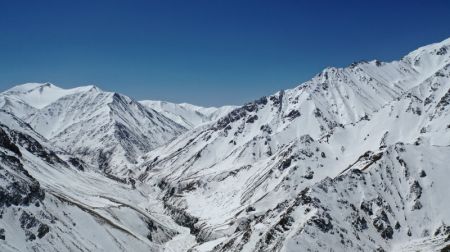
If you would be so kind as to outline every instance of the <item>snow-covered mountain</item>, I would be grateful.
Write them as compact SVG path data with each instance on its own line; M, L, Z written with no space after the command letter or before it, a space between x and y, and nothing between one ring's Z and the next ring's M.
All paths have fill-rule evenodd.
M297 251L301 243L305 251L328 250L342 251L379 249L388 250L421 239L439 239L436 235L438 228L448 228L450 215L445 210L450 204L446 197L445 181L439 178L450 176L445 157L441 157L450 144L449 108L450 70L450 39L439 43L420 48L397 61L387 63L376 61L355 63L345 68L328 68L309 81L295 88L264 97L234 110L210 126L194 129L166 145L147 154L140 165L142 173L137 179L145 183L158 184L165 194L165 203L182 225L187 215L191 221L189 225L200 243L199 250L209 246L212 250L235 251ZM389 211L381 226L378 220L380 206L373 206L375 213L364 215L367 227L360 230L356 227L344 225L352 215L362 214L361 205L365 202L375 202L378 196ZM308 210L295 200L316 187L318 202L309 202ZM362 170L361 176L370 181L362 184L353 178L354 169ZM355 189L347 189L340 180L351 181L356 184ZM346 209L336 204L343 200L356 207ZM394 229L395 221L400 221L401 228L390 230L388 224ZM336 191L335 198L331 201L328 190ZM421 177L422 170L436 175ZM421 196L413 196L420 186ZM421 151L435 154L422 154L422 158L417 156ZM390 191L398 194L393 201ZM401 149L398 154L392 153L393 149ZM354 190L359 193L351 193L344 190ZM443 204L436 212L435 206ZM336 243L327 236L335 237Z
M52 144L30 128L27 124L11 114L0 110L0 191L0 250L5 252L14 251L161 251L171 240L181 236L189 236L188 230L175 224L173 220L164 214L162 204L143 193L135 190L131 185L107 178L96 169L60 149L55 149Z
M28 83L16 86L3 92L4 95L15 97L29 105L37 109L41 109L50 104L54 102L62 97L73 94L90 90L94 86L87 86L70 89L63 89L49 83Z
M132 172L131 168L139 156L167 142L186 130L183 126L179 125L163 115L121 94L103 91L95 86L88 86L71 89L63 89L50 84L24 84L6 91L0 95L4 101L2 108L22 118L32 126L39 133L56 145L109 173L120 176ZM29 107L33 108L27 113L20 111Z
M201 125L207 123L214 121L218 119L232 111L237 106L224 106L216 108L217 107L202 107L186 103L177 104L164 101L159 101L145 100L140 102L141 104L162 114L188 129L192 129Z
M66 90L51 85L29 84L11 89L0 95L0 173L0 195L6 200L0 201L0 250L51 251L72 250L89 251L365 251L448 251L450 247L450 205L448 181L450 174L450 38L442 42L422 47L394 62L358 62L344 68L327 68L310 80L292 89L281 91L238 107L204 108L191 105L149 101L137 102L120 94L105 92L93 86Z

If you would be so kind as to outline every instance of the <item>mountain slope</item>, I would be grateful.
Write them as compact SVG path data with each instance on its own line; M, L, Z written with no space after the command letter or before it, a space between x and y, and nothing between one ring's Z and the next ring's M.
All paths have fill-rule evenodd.
M68 153L52 148L50 143L37 134L24 122L10 114L0 111L0 121L8 123L0 125L0 229L0 251L159 251L164 249L164 244L173 237L188 236L186 229L178 226L168 217L164 215L162 205L153 199L125 184L107 178L93 168L72 157Z
M4 95L18 98L27 104L35 108L40 109L48 105L62 97L65 96L76 93L86 91L92 88L94 86L89 86L81 87L70 89L63 89L49 83L28 83L16 86L3 92Z
M186 103L177 104L163 101L157 101L145 100L140 102L141 104L162 114L179 124L188 129L192 129L202 124L214 121L223 116L227 114L236 107L235 106L211 107L201 107Z
M450 39L439 43L420 48L398 61L387 63L376 61L355 63L346 68L328 68L311 80L293 89L279 92L271 96L262 98L234 110L211 125L195 129L183 135L170 143L147 154L140 164L142 174L136 178L145 183L158 184L162 190L166 205L182 225L184 220L178 215L187 216L195 225L189 224L201 245L197 249L213 244L224 250L277 250L296 251L295 246L287 246L285 242L289 233L281 234L281 240L270 240L266 245L250 243L248 231L261 233L268 232L259 223L250 221L259 216L268 214L285 202L290 202L305 188L319 185L339 175L354 163L361 163L361 169L372 163L371 159L378 159L377 153L400 142L423 145L425 149L435 150L435 145L448 147L449 121L448 92L450 88L449 70L450 58ZM421 223L419 227L430 231L435 229L438 221L448 226L448 216L443 213L432 223ZM389 251L399 240L382 242L378 240L374 245ZM432 164L442 171L442 176L450 176L445 166L445 159ZM390 183L384 188L363 188L360 190L395 190ZM445 196L441 190L439 196L428 198L430 204ZM313 252L319 248L312 236L309 241ZM323 202L324 209L335 205L334 201ZM329 216L339 216L339 210L334 208ZM404 241L421 238L417 233ZM438 186L443 186L443 180L432 180ZM308 216L299 215L292 218L306 220ZM405 215L410 214L401 208L398 214ZM416 174L406 184L419 179ZM357 248L345 245L346 249L357 250ZM405 202L401 202L406 209L411 208ZM404 169L397 164L393 169ZM355 202L363 200L356 195ZM366 239L357 245L366 244ZM384 199L390 195L380 195Z
M185 128L150 108L146 108L139 103L127 97L117 93L105 92L94 86L88 86L65 90L50 84L25 84L8 90L2 94L5 100L15 100L14 106L3 106L9 111L23 118L39 133L56 145L109 173L121 176L129 172L137 157L167 142L186 130ZM26 114L17 112L17 110L31 111ZM33 106L32 110L26 109Z
M446 211L450 202L441 200L448 180L448 169L445 164L449 161L446 154L450 147L438 147L409 145L398 143L388 147L378 154L380 158L369 164L363 161L355 163L345 174L332 178L327 178L311 187L305 187L295 197L289 198L264 213L258 212L265 207L259 201L253 205L255 211L249 217L241 213L238 218L242 226L234 235L218 245L214 250L219 251L241 250L258 251L297 251L300 245L304 251L332 251L399 251L414 241L423 239L434 240L434 244L424 245L424 251L438 250L449 244L450 230L450 216ZM278 188L268 194L277 194L266 197L282 197L283 187L294 186L292 182L286 181Z
M0 249L8 251L49 251L72 250L103 251L433 251L447 251L450 247L450 220L448 195L450 136L450 38L442 42L422 47L393 62L358 62L344 68L327 68L310 80L293 89L285 90L238 107L204 108L191 105L148 101L137 102L123 95L103 91L93 86L64 90L51 85L27 84L0 94L0 149Z

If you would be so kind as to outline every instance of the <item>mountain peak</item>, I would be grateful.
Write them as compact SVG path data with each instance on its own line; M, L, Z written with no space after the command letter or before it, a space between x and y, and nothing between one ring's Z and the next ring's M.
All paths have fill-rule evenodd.
M77 87L75 88L65 89L57 86L51 83L25 83L14 87L3 92L2 94L16 98L24 102L33 107L40 109L48 105L62 97L76 93L90 91L100 91L102 90L93 85Z
M188 129L191 129L200 125L206 123L213 121L225 115L236 107L232 106L214 107L203 107L186 103L182 103L178 104L165 101L144 100L138 102L148 108L156 111L162 114L177 123Z
M440 42L431 44L429 45L423 46L411 52L401 60L409 63L413 65L414 67L423 71L434 71L436 67L441 67L446 64L450 63L450 38L447 39Z
M36 83L30 82L32 83L26 83L17 85L5 91L6 92L8 92L13 93L11 92L23 93L30 92L37 89L52 88L59 88L50 83Z
M102 92L103 90L97 86L95 85L88 85L86 86L82 86L78 88L80 89L84 89L88 91L93 91Z

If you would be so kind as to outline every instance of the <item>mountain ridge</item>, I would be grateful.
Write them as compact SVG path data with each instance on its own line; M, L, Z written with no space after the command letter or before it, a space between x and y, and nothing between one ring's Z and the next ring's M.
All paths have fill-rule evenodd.
M85 228L82 220L93 220L90 224L102 234L99 244L116 239L103 248L92 246L96 241L82 235L70 238L85 244L84 249L123 251L130 245L136 251L411 251L417 248L426 251L444 251L450 247L450 202L446 196L450 172L448 168L450 139L450 39L416 49L399 60L390 62L362 61L343 68L326 68L311 79L291 89L283 90L237 107L200 108L193 105L151 101L137 101L117 93L81 88L63 92L53 85L30 84L0 94L0 118L8 124L0 124L0 164L8 179L0 180L0 190L8 191L14 184L23 185L24 191L14 189L33 203L40 202L51 215L61 215L52 204L62 204L71 216L78 216L76 232ZM66 237L66 229L44 218L35 226L28 228L20 225L22 211L39 216L34 207L21 203L15 207L0 205L0 209L8 213L8 219L0 219L0 247L8 248L21 246L25 249L48 250L55 244L55 250L74 248L63 244L54 235ZM18 161L33 179L20 180ZM32 107L13 92L31 94ZM58 90L47 99L34 99L50 89ZM21 233L19 240L11 240L11 232ZM1 241L2 225L7 238L5 243ZM42 148L30 148L30 141L39 144ZM69 162L69 158L78 158L77 166ZM41 190L53 200L42 197ZM60 216L61 222L67 222L67 217ZM30 240L31 234L41 237Z
M113 92L106 92L93 85L67 89L63 89L49 83L28 83L11 88L2 93L0 97L4 102L0 106L15 114L19 114L39 132L55 144L81 157L103 169L108 168L107 172L117 176L124 176L138 157L147 151L161 144L165 143L186 130L184 126L175 122L170 118L172 114L162 110L156 111L159 107L146 106L121 94ZM194 127L194 123L206 123L216 117L214 108L202 108L198 106L191 108L186 105L181 105L187 113L190 108L193 113L199 113L200 120L189 122L186 127ZM100 148L91 148L97 141L104 145ZM23 110L31 111L29 113L21 114ZM100 140L105 138L109 134L109 140ZM83 135L89 135L90 139L86 139ZM75 132L84 132L80 134L72 134ZM86 129L86 125L93 128ZM203 111L202 115L197 111ZM104 133L105 129L110 133ZM118 150L116 146L122 146ZM93 155L89 152L98 153ZM122 156L117 158L113 156Z
M281 190L280 188L300 188L294 184L284 185L294 179L304 187L321 181L327 177L334 177L369 151L374 152L384 145L389 146L406 139L410 144L437 141L443 146L449 145L444 136L449 134L443 123L448 116L448 107L443 114L434 113L439 104L446 104L445 94L449 86L449 54L446 53L450 39L412 52L399 61L389 63L373 62L356 64L346 68L328 68L309 81L293 89L282 91L270 96L259 99L234 110L208 127L195 130L147 154L140 165L142 173L136 178L144 183L153 183L161 186L163 194L176 196L167 198L167 204L195 220L194 230L201 229L196 238L207 242L222 241L217 244L218 248L238 239L247 239L244 230L251 231L257 228L252 226L243 229L232 220L234 215L247 220L251 215L246 209L253 209L255 202L266 202L262 209L274 208L289 196L269 197L271 191L276 189L294 196L292 189ZM429 126L419 126L409 129L415 119L419 123L426 122ZM242 250L247 242L242 242L234 250ZM385 243L381 248L388 249L391 243ZM421 90L422 94L417 98L416 90ZM430 124L427 116L434 118ZM313 148L307 147L313 143L317 146ZM428 133L427 127L435 133ZM402 130L409 135L402 136ZM250 246L248 250L259 249ZM268 250L269 245L260 250ZM379 126L388 123L386 128Z

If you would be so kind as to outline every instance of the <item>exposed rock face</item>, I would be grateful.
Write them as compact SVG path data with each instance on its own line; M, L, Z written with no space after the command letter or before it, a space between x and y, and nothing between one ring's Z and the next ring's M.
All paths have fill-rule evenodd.
M41 238L49 232L49 227L45 224L41 222L25 209L29 207L40 207L45 198L45 194L38 181L28 173L21 160L22 154L19 148L11 136L16 134L7 127L3 125L0 128L0 205L0 210L1 214L0 219L6 218L4 215L12 209L15 209L14 214L18 220L23 231L25 233L26 241L34 241L36 237ZM6 240L6 229L0 228L0 240ZM11 236L17 234L9 233Z
M8 207L12 205L17 206L27 206L43 200L45 197L45 193L41 188L39 182L34 179L24 168L20 159L21 153L16 145L10 141L4 129L5 128L0 128L0 134L3 133L3 141L7 143L8 150L14 150L15 155L17 156L9 155L0 149L0 172L2 181L0 189L0 207Z
M4 130L0 128L0 147L2 147L6 149L11 151L17 155L20 156L22 155L18 147L13 144Z

